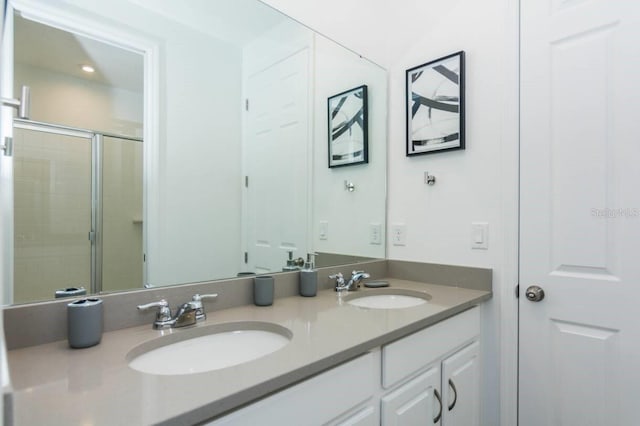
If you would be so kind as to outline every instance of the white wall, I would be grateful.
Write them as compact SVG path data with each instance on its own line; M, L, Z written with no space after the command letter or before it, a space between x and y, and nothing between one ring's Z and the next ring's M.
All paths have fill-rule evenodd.
M387 78L386 71L380 67L324 37L316 34L314 38L314 146L312 244L316 252L343 254L384 258L384 232L380 244L370 244L370 224L378 224L384 229L386 200L384 195L386 186ZM327 98L364 84L368 85L368 135L369 163L328 169L328 123ZM319 240L319 221L328 221L328 239ZM354 183L356 189L352 192L345 190L344 180Z
M407 226L407 246L387 246L387 258L493 268L494 274L494 298L483 308L483 412L480 424L515 424L515 332L517 327L516 304L512 291L517 282L517 50L518 24L517 3L506 0L475 2L470 0L421 2L410 0L387 2L354 1L345 6L337 0L299 2L294 0L263 0L316 30L380 63L389 69L389 153L388 224L403 223ZM459 50L467 51L466 150L406 158L405 153L405 69ZM470 250L470 226L473 221L489 221L489 250L481 251ZM434 187L423 184L424 170L438 177Z
M92 130L97 130L142 138L143 107L143 93L129 90L111 87L94 82L24 64L16 63L14 67L14 93L20 93L20 85L28 85L31 89L31 110L30 119Z

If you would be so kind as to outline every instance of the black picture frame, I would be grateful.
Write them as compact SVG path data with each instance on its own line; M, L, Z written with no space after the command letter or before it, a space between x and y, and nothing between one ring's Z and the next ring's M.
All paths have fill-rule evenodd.
M465 149L465 51L460 51L406 70L406 156L418 155Z
M328 167L333 168L368 163L368 97L366 85L362 85L329 97L327 101L328 123Z

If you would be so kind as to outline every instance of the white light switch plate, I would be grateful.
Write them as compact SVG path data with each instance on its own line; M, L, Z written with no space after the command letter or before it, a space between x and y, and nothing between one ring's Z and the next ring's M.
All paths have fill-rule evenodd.
M320 221L319 224L319 239L322 240L328 240L328 221Z
M380 245L382 241L382 237L381 232L382 232L382 228L381 224L377 223L371 223L369 226L370 237L369 235L370 244L375 245Z
M481 249L488 250L488 228L489 224L486 222L473 222L471 225L471 249Z

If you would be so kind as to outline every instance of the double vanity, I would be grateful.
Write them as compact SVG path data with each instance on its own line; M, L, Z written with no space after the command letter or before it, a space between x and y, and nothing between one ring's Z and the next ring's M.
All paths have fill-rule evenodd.
M22 341L17 330L7 330L14 422L18 424L299 424L411 424L426 416L438 425L443 417L452 416L448 424L465 424L461 417L479 410L479 342L481 314L479 304L491 297L491 270L393 261L377 261L319 270L321 277L354 267L370 271L374 281L387 280L391 286L336 292L330 279L323 278L316 298L296 295L297 271L276 275L276 299L271 307L257 307L250 303L251 277L124 294L104 295L106 330L99 345L81 350L69 349L66 339L45 343L32 336ZM194 293L218 293L217 299L202 301L208 317L192 326L153 330L153 315L135 311L137 304L165 298L174 304L189 300ZM48 312L59 319L65 302L51 302L5 309L7 329L18 320L34 321Z

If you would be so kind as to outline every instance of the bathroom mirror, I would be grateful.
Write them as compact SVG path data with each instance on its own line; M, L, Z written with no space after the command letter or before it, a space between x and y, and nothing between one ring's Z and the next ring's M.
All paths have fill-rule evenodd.
M46 225L24 223L14 228L14 238L27 243L15 249L14 277L26 276L6 292L5 301L20 303L53 298L55 289L80 286L96 292L120 291L148 286L162 286L235 277L242 273L275 273L286 267L290 251L294 260L316 251L318 266L338 265L364 259L385 257L387 77L384 69L256 0L114 0L106 3L86 0L17 0L8 2L15 9L15 26L46 26L64 32L95 68L94 76L82 76L80 58L69 64L75 75L66 75L64 70L31 63L20 50L31 42L50 38L29 36L28 29L7 25L7 31L16 32L14 97L20 97L19 86L31 85L32 117L14 121L15 152L25 133L42 131L41 125L71 129L65 137L85 142L82 153L72 153L87 162L81 179L66 172L81 168L67 161L62 149L50 148L65 159L60 164L42 155L42 145L35 145L34 173L46 180L26 184L55 191L68 180L73 194L80 181L85 187L95 185L99 194L86 208L106 223L95 229L91 212L78 220L77 194L55 202L47 192L47 202L26 206L20 196L21 186L15 185L13 217L41 216ZM368 97L368 163L329 169L328 164L328 98L366 84ZM63 80L75 79L77 86L116 93L106 110L111 121L62 122L55 114L65 109L75 119L90 109L76 94L57 96ZM45 131L30 135L40 143L61 132ZM103 44L124 55L119 59L91 44ZM79 235L66 248L57 245L73 231ZM108 227L106 216L120 217L123 225ZM86 276L109 271L112 278L101 280ZM104 162L104 172L91 171L92 162ZM47 261L52 270L37 266L37 259ZM59 207L53 215L45 210L45 204ZM37 106L50 94L48 109ZM14 157L14 169L26 169L24 158L20 166ZM92 250L95 241L112 244ZM18 285L31 288L16 297ZM51 76L36 81L24 75ZM73 269L81 263L82 275L74 275ZM63 231L52 231L53 224L62 224ZM62 271L54 283L51 270ZM3 115L16 113L3 107ZM55 44L52 54L63 48ZM98 146L100 158L92 156ZM38 232L48 234L46 242Z

